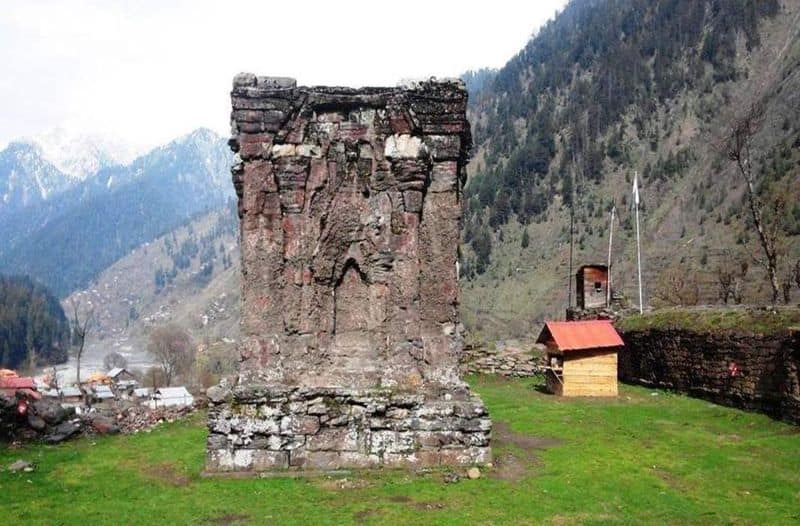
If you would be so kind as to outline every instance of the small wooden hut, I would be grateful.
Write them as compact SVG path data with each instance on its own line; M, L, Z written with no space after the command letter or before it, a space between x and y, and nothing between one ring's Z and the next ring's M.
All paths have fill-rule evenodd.
M582 310L607 306L607 297L609 284L608 279L608 267L604 265L583 265L578 270L576 274L576 303L578 308Z
M614 396L618 395L617 378L617 352L625 344L609 320L591 320L587 321L547 322L541 332L537 341L547 347L547 383L549 391L560 396Z

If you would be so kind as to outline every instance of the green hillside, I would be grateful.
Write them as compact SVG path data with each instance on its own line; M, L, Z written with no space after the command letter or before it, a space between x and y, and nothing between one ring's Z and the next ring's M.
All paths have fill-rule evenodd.
M718 302L718 277L721 267L748 265L741 296L745 304L769 301L772 292L753 256L760 254L745 205L742 180L718 146L736 114L753 103L766 107L764 124L753 144L759 196L774 213L782 242L781 279L788 282L800 252L800 16L800 2L754 1L721 2L704 0L649 2L644 0L574 1L539 31L530 43L472 97L469 109L476 145L468 188L462 252L464 318L469 328L487 338L524 334L545 317L561 317L567 302L570 203L575 203L575 263L604 263L607 257L609 212L616 205L614 278L618 290L634 297L635 243L630 196L634 171L639 173L643 204L641 208L646 303L670 304L677 276L691 280L685 287L697 287L697 303ZM790 282L795 299L800 291Z

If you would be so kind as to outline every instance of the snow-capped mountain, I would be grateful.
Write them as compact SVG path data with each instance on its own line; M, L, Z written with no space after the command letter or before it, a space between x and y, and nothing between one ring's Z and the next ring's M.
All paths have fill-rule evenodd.
M134 161L134 150L116 139L94 135L72 133L62 128L55 128L39 136L15 140L0 151L0 217L48 200L71 188L78 186L103 170L115 167L123 167Z
M221 208L234 196L229 174L232 155L224 139L207 129L201 128L141 156L126 166L118 165L108 166L49 199L40 201L8 215L0 215L0 272L26 273L44 282L59 294L65 294L85 284L112 263L138 246L174 228L196 214Z
M39 145L45 158L64 173L77 179L83 180L105 167L116 165L128 165L137 155L133 148L114 138L105 135L93 134L77 134L60 127L56 127L40 135L31 138L26 141Z
M0 151L0 216L43 201L65 190L76 181L62 172L44 157L41 148L34 144L22 142L12 142L4 150Z

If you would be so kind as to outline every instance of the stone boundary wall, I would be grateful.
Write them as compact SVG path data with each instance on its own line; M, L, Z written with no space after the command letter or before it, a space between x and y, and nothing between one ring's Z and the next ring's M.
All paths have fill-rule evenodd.
M732 332L702 333L672 329L650 329L623 333L625 347L619 352L619 379L625 382L670 389L719 404L767 414L771 417L800 425L800 331L786 332L770 336ZM736 372L730 371L734 363Z
M465 346L460 365L462 374L475 374L498 375L509 377L532 377L544 372L543 356L537 356L514 347L505 347L501 349L491 349L485 346Z

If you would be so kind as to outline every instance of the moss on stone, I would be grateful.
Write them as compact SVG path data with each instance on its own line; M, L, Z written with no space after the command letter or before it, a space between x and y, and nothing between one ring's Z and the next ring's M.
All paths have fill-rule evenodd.
M762 334L773 334L800 326L800 307L771 307L767 308L747 307L702 307L700 308L678 308L660 309L640 315L627 316L616 323L618 329L624 332L654 329L677 329L698 332L708 332L723 331Z

